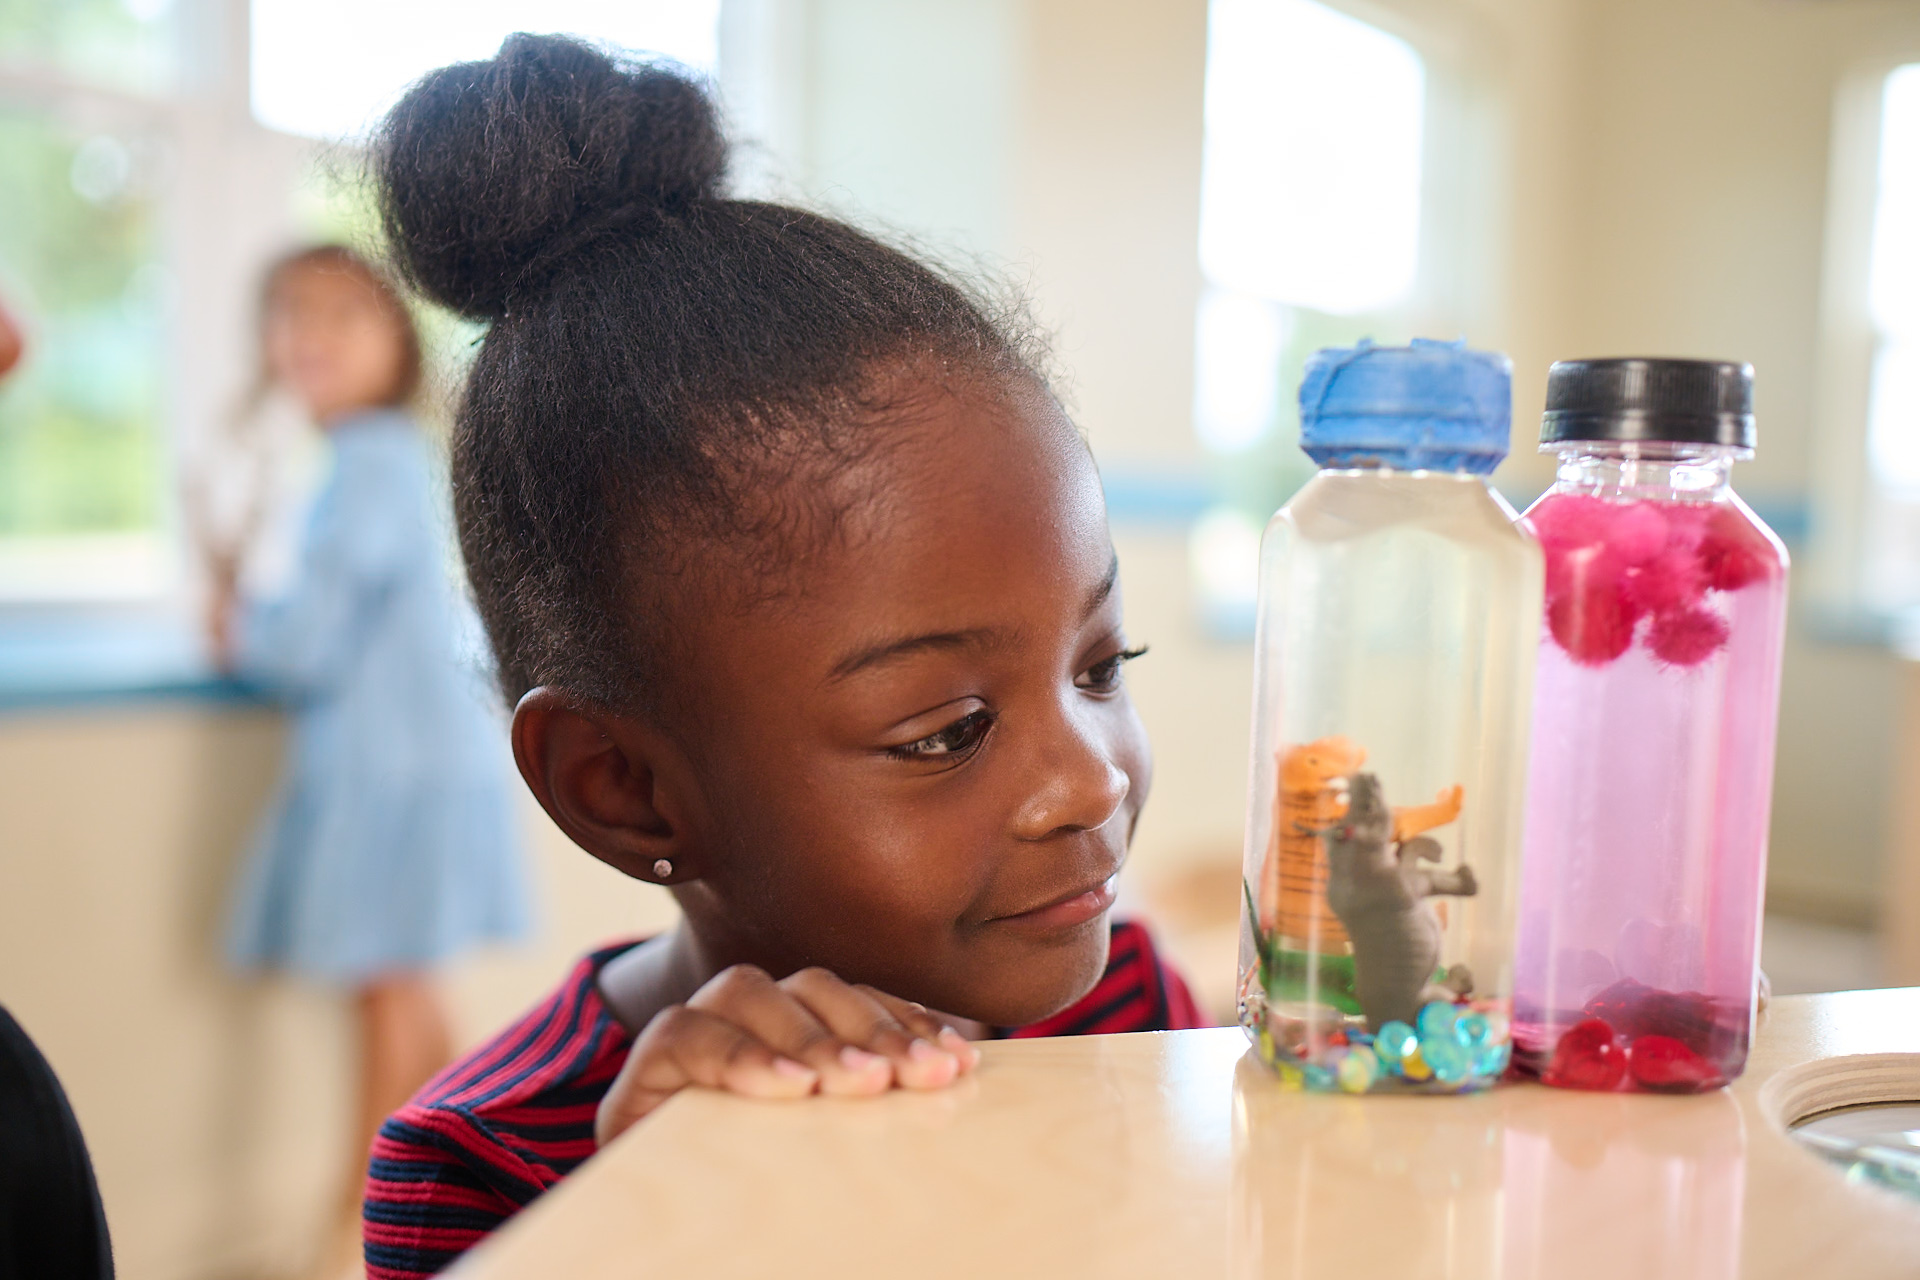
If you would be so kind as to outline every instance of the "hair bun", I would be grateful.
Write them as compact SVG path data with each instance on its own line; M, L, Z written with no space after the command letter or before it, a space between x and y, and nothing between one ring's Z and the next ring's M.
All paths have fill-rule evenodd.
M502 316L511 291L607 227L718 195L728 156L714 104L699 83L661 65L623 61L572 37L514 34L492 59L446 66L420 79L388 114L376 142L374 164L382 220L399 268L422 293L464 315L481 319Z

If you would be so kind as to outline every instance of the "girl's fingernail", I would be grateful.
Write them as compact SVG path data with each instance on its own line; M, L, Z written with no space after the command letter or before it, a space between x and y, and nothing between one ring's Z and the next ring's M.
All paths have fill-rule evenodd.
M812 1069L797 1061L784 1057L776 1057L772 1064L775 1074L794 1080L811 1082L817 1079L817 1073Z
M952 1028L944 1028L939 1034L939 1043L963 1063L971 1064L978 1059L978 1051L966 1038Z
M909 1048L909 1057L915 1061L925 1065L932 1065L957 1062L954 1055L937 1047L926 1040L915 1038Z
M885 1066L885 1059L880 1056L860 1049L849 1044L841 1050L839 1057L843 1066L850 1071L861 1073L872 1071L877 1067Z

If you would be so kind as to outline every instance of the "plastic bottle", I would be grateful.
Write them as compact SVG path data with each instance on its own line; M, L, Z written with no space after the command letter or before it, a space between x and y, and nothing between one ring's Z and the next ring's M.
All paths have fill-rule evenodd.
M1525 515L1546 551L1547 589L1536 696L1515 1018L1515 1048L1521 1068L1564 1087L1692 1092L1718 1087L1741 1073L1751 1039L1786 600L1787 552L1728 486L1733 461L1750 457L1755 442L1750 366L1682 360L1603 360L1556 363L1550 375L1541 447L1559 454L1558 482Z
M1456 1092L1490 1085L1508 1066L1512 947L1522 829L1529 700L1542 590L1541 552L1485 478L1505 455L1509 433L1510 365L1504 356L1419 340L1407 348L1325 349L1310 359L1300 391L1302 447L1323 468L1269 523L1262 546L1239 994L1242 1025L1284 1084L1320 1090Z

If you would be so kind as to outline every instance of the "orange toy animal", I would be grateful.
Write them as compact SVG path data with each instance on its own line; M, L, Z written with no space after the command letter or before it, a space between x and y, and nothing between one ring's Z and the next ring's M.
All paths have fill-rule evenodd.
M1325 894L1328 870L1322 837L1318 833L1346 814L1347 798L1341 782L1366 763L1366 751L1345 737L1333 736L1290 748L1279 756L1273 833L1262 869L1258 900L1261 927L1269 935L1298 944L1312 941L1318 950L1327 951L1347 945L1346 932L1327 904ZM1434 804L1393 809L1393 840L1397 843L1456 820L1460 812L1464 790L1458 785L1442 790Z

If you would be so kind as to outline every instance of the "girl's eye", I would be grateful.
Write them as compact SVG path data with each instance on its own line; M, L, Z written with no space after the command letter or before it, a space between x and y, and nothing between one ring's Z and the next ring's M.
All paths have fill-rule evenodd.
M1118 688L1121 682L1121 668L1125 663L1144 655L1147 651L1145 645L1137 648L1123 650L1089 668L1076 684L1083 689L1095 692L1110 692Z
M977 710L920 740L887 749L887 753L895 758L913 760L960 757L972 752L984 738L992 723L992 718L986 710Z

